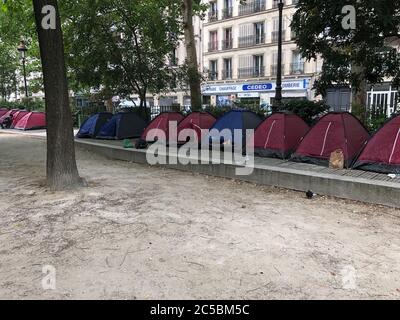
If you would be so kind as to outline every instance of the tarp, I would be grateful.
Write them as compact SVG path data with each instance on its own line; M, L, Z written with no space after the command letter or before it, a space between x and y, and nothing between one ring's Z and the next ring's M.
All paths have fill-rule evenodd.
M254 146L255 154L264 157L274 157L284 159L289 158L299 145L304 137L310 129L308 125L297 115L290 113L279 112L271 115L256 129L254 137Z
M347 112L342 113L330 113L322 117L314 127L308 133L303 140L293 156L291 160L322 165L329 165L329 161L332 153L338 150L342 150L344 157L345 167L349 168L362 149L369 138L369 133L357 118Z
M354 168L381 173L391 173L400 174L400 115L398 115L389 120L381 129L376 132L367 144L354 166Z
M106 113L99 113L94 115L89 118L82 124L80 129L76 136L79 138L95 138L98 134L100 130L113 116L113 115L114 114L105 112Z
M181 113L175 112L164 112L166 113L162 113L153 120L147 127L143 133L141 137L141 140L151 143L155 141L154 140L153 138L149 136L149 132L156 129L159 130L164 133L167 140L169 139L169 128L170 122L174 122L178 125L184 118L184 117ZM177 138L178 137L173 137L173 139ZM162 137L156 137L159 139Z
M131 138L139 138L146 126L146 121L140 116L137 113L129 112L126 113L122 112L116 114L106 123L103 126L96 137L98 139L119 140Z
M194 131L196 140L201 143L203 137L201 134L203 129L208 131L215 123L217 119L209 113L203 112L193 112L181 121L178 126L178 137L181 132L186 129L190 129ZM185 143L188 139L181 139L178 143ZM193 142L194 137L190 136Z
M234 130L242 130L241 138L242 136L242 146L245 147L247 139L246 136L246 130L250 129L255 130L260 124L263 120L258 115L253 112L246 110L231 110L223 116L219 118L211 129L209 142L212 143L231 144L235 144ZM225 141L225 139L218 134L213 133L214 129L221 133L225 130L230 131L231 139L230 141Z
M31 112L26 115L20 120L18 122L15 126L14 129L23 130L29 130L42 129L46 128L46 117L45 113L41 112Z
M22 111L17 111L13 116L13 120L12 124L10 128L13 129L19 121L20 120L26 115L30 112L29 111L21 110Z

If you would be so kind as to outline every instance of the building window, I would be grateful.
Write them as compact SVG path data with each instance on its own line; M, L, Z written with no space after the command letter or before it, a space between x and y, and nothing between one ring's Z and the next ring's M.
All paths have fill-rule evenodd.
M223 80L227 80L232 79L232 59L231 58L227 59L224 59L223 79Z
M273 0L272 7L273 8L275 9L279 7L278 6L279 1ZM284 0L282 1L285 6L286 2L286 1ZM291 0L293 1L295 0Z
M292 59L291 66L290 70L291 74L304 74L304 67L305 65L304 60L301 55L300 52L296 51L293 51L292 54Z
M216 60L212 60L210 61L209 78L210 80L214 81L218 80L218 61Z
M277 52L273 52L272 57L271 69L270 72L271 76L276 76L277 74L278 69L277 65L278 61L278 54ZM282 74L284 74L285 66L284 62L285 60L285 54L286 53L282 52Z
M256 78L263 77L265 76L264 57L263 55L255 55L251 56L243 56L239 57L239 62L238 77L242 79L251 78Z
M232 49L233 45L232 28L228 28L224 30L223 50L227 50Z
M273 26L272 35L271 40L272 38L272 43L274 43L278 42L279 34L279 18L277 17L276 16L273 20ZM282 40L285 41L286 37L286 26L285 19L283 19L282 32Z
M263 55L254 55L253 58L253 63L254 69L253 76L256 77L260 77L264 76L264 59Z
M244 24L240 26L239 39L239 48L249 47L265 43L265 26L264 22L257 22L259 23L249 24Z
M224 7L222 17L223 19L227 19L233 17L233 7L232 0L224 0Z
M174 49L171 54L170 63L171 66L177 66L178 64L177 49Z
M209 52L213 52L218 50L218 32L216 31L211 31L210 34L209 51Z
M208 14L209 20L209 22L213 22L218 21L218 10L217 3L216 1L214 2L210 2L209 15Z
M255 44L263 44L265 40L264 23L265 22L254 23Z
M239 7L239 16L250 14L263 11L266 10L266 1L264 0L254 0L252 1L248 1L244 4L240 4Z

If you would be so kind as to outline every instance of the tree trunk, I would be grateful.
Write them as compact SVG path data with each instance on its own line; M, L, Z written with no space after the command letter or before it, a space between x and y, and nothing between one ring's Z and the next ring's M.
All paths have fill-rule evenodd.
M39 41L43 74L46 106L47 132L47 184L53 190L62 190L74 188L83 185L84 181L79 177L75 157L75 152L72 116L69 104L69 98L65 64L63 38L57 0L33 0L37 30ZM52 6L55 10L55 29L43 29L41 20L51 13L42 14L43 6Z
M110 99L108 99L105 101L106 111L109 112L113 113L114 112L113 101L111 97Z
M148 111L149 111L147 107L147 99L146 97L147 93L147 89L144 89L140 94L139 96L140 100L140 107L141 113L146 120L149 121L150 119L150 115Z
M367 82L365 76L364 67L353 65L352 68L352 72L353 76L358 78L360 81L358 86L352 86L352 112L362 123L366 124L367 120L367 110L366 106L367 102Z
M193 111L200 111L202 107L201 80L198 68L196 45L194 33L193 20L193 5L192 0L182 0L182 11L184 28L185 44L187 54L188 70L188 77L191 94L191 106Z

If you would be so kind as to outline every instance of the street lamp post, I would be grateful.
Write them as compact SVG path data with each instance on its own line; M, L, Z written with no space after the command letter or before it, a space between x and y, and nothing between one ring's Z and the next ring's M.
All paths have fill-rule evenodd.
M24 81L25 91L25 95L27 99L29 98L28 95L27 78L26 73L26 53L28 50L23 40L21 40L19 45L17 48L18 52L19 51L23 66Z
M278 2L279 16L278 37L278 51L277 72L276 88L275 99L275 103L274 107L275 109L279 109L281 107L282 103L282 38L283 18L283 14L284 0L273 0Z

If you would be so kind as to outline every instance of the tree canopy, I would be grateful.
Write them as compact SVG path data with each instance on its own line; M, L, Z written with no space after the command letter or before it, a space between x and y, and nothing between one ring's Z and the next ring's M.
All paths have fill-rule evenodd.
M17 0L13 1L2 2L0 9L0 96L5 99L12 93L23 88L17 88L18 83L17 74L22 76L22 72L19 73L16 71L21 70L21 64L19 60L17 49L20 40L24 40L29 50L27 56L26 64L29 81L29 91L34 93L42 90L41 66L39 55L39 49L32 6L32 2L27 0Z
M180 6L171 0L140 0L136 1L124 0L95 1L90 0L63 2L61 11L63 15L67 61L72 79L78 86L102 89L106 90L112 95L118 95L129 98L130 94L138 94L143 102L148 92L158 93L173 87L177 69L171 64L167 64L166 57L171 56L178 43L181 32L181 27L179 22Z
M298 9L293 17L292 28L295 32L298 45L303 56L310 60L316 58L320 55L324 60L323 70L316 83L317 93L324 93L328 87L334 84L350 84L355 91L361 90L365 83L376 84L382 82L386 78L393 78L394 87L400 87L400 56L399 51L388 43L390 38L400 40L400 1L366 0L361 1L355 0L299 0L297 7ZM346 15L342 13L343 7L351 4L355 8L356 18L355 29L343 28L342 22Z

